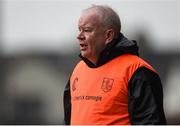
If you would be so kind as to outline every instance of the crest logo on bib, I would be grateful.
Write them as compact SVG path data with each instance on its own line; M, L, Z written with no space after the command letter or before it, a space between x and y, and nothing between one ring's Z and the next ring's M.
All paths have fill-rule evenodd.
M114 80L110 78L104 78L102 84L101 89L105 92L109 92L112 88Z

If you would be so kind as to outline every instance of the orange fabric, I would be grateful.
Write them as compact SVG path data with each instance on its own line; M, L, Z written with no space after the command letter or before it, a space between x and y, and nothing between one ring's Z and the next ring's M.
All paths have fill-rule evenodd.
M81 125L86 124L86 125L91 124L109 124L113 125L118 124L130 124L128 109L128 83L134 72L140 67L144 66L154 71L156 71L152 67L143 60L136 56L128 54L123 54L125 55L120 56L105 64L97 68L90 68L82 61L80 61L74 70L70 80L71 90L71 101L72 105L71 114L71 124L77 124Z

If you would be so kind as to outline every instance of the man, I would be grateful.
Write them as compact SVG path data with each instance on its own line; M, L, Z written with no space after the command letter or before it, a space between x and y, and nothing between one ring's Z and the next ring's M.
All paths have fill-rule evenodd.
M82 60L76 66L65 89L64 96L65 124L77 124L81 125L86 124L106 124L110 125L121 124L166 124L166 121L163 108L163 92L161 82L156 70L142 59L138 57L138 48L135 42L129 40L120 32L121 28L120 20L117 14L110 7L98 5L95 5L83 11L78 23L79 31L77 38L78 39L81 53L80 56Z

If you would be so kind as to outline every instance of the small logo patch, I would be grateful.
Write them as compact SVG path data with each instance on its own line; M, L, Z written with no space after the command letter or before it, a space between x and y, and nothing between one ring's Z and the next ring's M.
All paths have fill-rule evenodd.
M77 87L78 78L76 77L73 82L72 87L72 91L74 91L78 88Z
M101 89L105 92L109 92L112 88L114 80L110 78L104 78L102 84Z

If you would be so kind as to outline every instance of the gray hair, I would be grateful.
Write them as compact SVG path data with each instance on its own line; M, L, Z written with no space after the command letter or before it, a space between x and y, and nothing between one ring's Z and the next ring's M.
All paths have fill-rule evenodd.
M91 7L84 10L85 11L92 10L92 9L96 11L97 11L98 16L100 16L100 18L102 22L102 23L105 27L112 28L115 32L115 36L116 38L119 34L121 29L121 24L120 19L118 15L113 9L108 6L100 5L92 5Z

